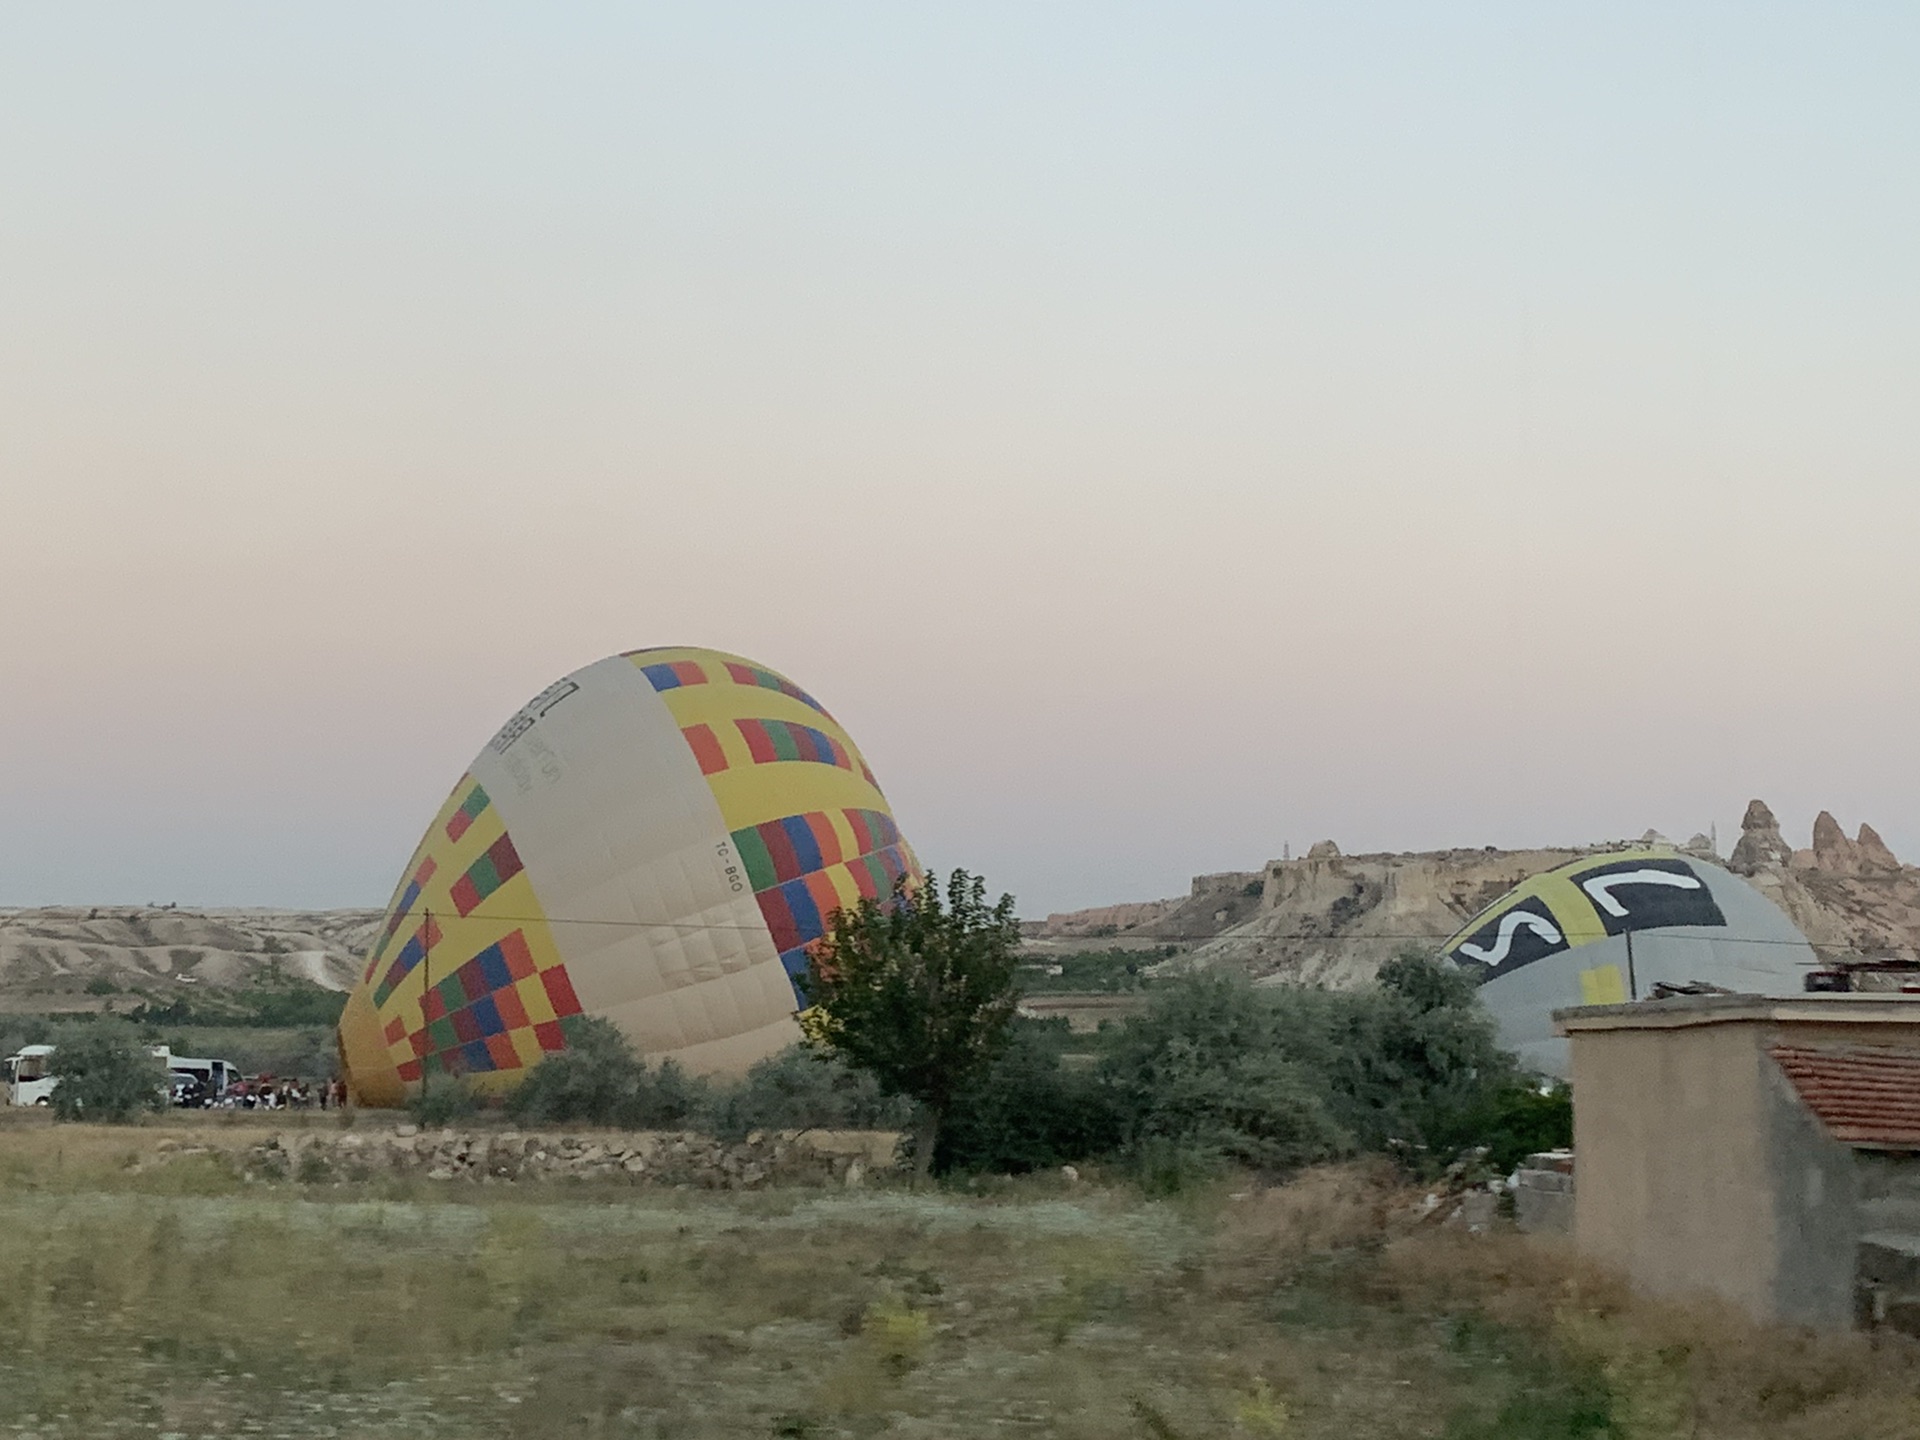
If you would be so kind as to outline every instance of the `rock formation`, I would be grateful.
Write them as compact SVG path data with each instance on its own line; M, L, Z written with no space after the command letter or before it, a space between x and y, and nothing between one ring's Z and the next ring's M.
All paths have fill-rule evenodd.
M1250 919L1261 908L1264 879L1263 871L1218 873L1193 877L1187 897L1109 906L1049 915L1045 921L1023 923L1023 932L1030 940L1044 943L1083 940L1112 940L1158 944L1171 940L1192 940L1211 936Z
M1742 823L1742 834L1730 857L1729 868L1738 874L1750 876L1763 869L1788 866L1792 861L1793 851L1782 836L1775 816L1763 801L1756 799L1750 802Z
M1862 875L1898 876L1902 869L1901 864L1872 826L1862 823L1855 843L1856 863Z
M1812 868L1838 875L1850 875L1859 873L1859 860L1854 846L1831 813L1823 810L1816 818L1813 829Z
M1517 883L1577 857L1642 842L1528 851L1458 850L1404 854L1344 855L1333 841L1321 841L1299 859L1270 861L1260 874L1198 877L1188 899L1157 902L1161 909L1128 934L1184 947L1171 966L1240 966L1262 980L1341 986L1362 983L1388 958L1406 948L1432 949ZM1818 949L1831 956L1889 955L1920 959L1920 869L1901 864L1869 825L1851 841L1830 813L1819 816L1810 848L1795 852L1765 802L1751 802L1729 866L1782 907ZM1035 929L1059 948L1073 944L1075 916L1056 916ZM1701 834L1683 849L1712 859L1712 840Z

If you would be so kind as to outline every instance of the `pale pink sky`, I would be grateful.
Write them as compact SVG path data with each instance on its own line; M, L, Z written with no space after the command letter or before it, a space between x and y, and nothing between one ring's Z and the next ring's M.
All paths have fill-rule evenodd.
M1647 5L1547 17L1535 6L873 6L16 7L0 25L0 899L378 905L445 789L505 714L555 676L620 648L690 642L748 653L813 689L858 737L925 860L982 869L1029 912L1164 893L1330 835L1349 849L1550 842L1733 826L1750 795L1767 796L1799 842L1823 805L1919 860L1920 286L1916 281L1920 20L1890 7Z

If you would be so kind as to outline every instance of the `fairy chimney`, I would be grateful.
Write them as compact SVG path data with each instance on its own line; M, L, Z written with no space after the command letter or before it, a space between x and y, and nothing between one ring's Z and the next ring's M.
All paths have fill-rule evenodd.
M1782 868L1792 863L1793 851L1781 834L1777 820L1767 805L1758 798L1750 802L1742 823L1742 834L1731 855L1728 866L1737 873L1750 876L1762 869Z
M1902 867L1897 858L1879 835L1870 825L1863 823L1859 828L1858 838L1855 843L1857 861L1860 872L1864 874L1899 874Z
M1831 812L1822 810L1815 820L1812 843L1814 868L1830 874L1851 875L1857 874L1860 868L1859 859L1854 844L1846 835Z

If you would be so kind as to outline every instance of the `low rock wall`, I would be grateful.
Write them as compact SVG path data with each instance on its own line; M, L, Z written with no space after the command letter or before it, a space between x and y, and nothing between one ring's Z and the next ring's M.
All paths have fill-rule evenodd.
M713 1189L750 1189L775 1183L859 1186L870 1176L896 1166L899 1135L874 1132L757 1132L736 1143L690 1132L638 1132L567 1133L546 1131L420 1130L406 1124L395 1129L300 1130L277 1133L232 1154L246 1176L263 1179L293 1179L311 1183L364 1180L391 1174L415 1175L434 1182L498 1183L587 1180L649 1186ZM201 1148L173 1145L174 1155Z
M1513 1185L1515 1220L1519 1229L1526 1232L1572 1234L1574 1218L1574 1157L1572 1151L1554 1151L1532 1154L1515 1175Z

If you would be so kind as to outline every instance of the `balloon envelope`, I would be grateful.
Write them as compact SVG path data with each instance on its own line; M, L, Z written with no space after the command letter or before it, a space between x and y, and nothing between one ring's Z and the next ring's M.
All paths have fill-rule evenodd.
M1446 943L1445 955L1480 979L1480 996L1499 1026L1501 1042L1544 1073L1565 1075L1568 1043L1552 1034L1551 1012L1556 1008L1615 1003L1652 996L1654 984L1703 982L1741 993L1773 995L1801 994L1805 974L1819 963L1806 939L1783 912L1750 885L1719 866L1663 847L1593 854L1534 876L1489 906Z
M613 1020L648 1058L674 1058L692 1072L737 1072L798 1039L796 978L834 909L884 894L918 866L855 743L814 698L769 668L721 652L676 647L615 655L563 677L517 712L473 760L409 860L340 1024L340 1048L350 1087L362 1104L401 1104L427 1075L464 1074L481 1090L509 1088L545 1055L565 1048L570 1017L595 1014Z

